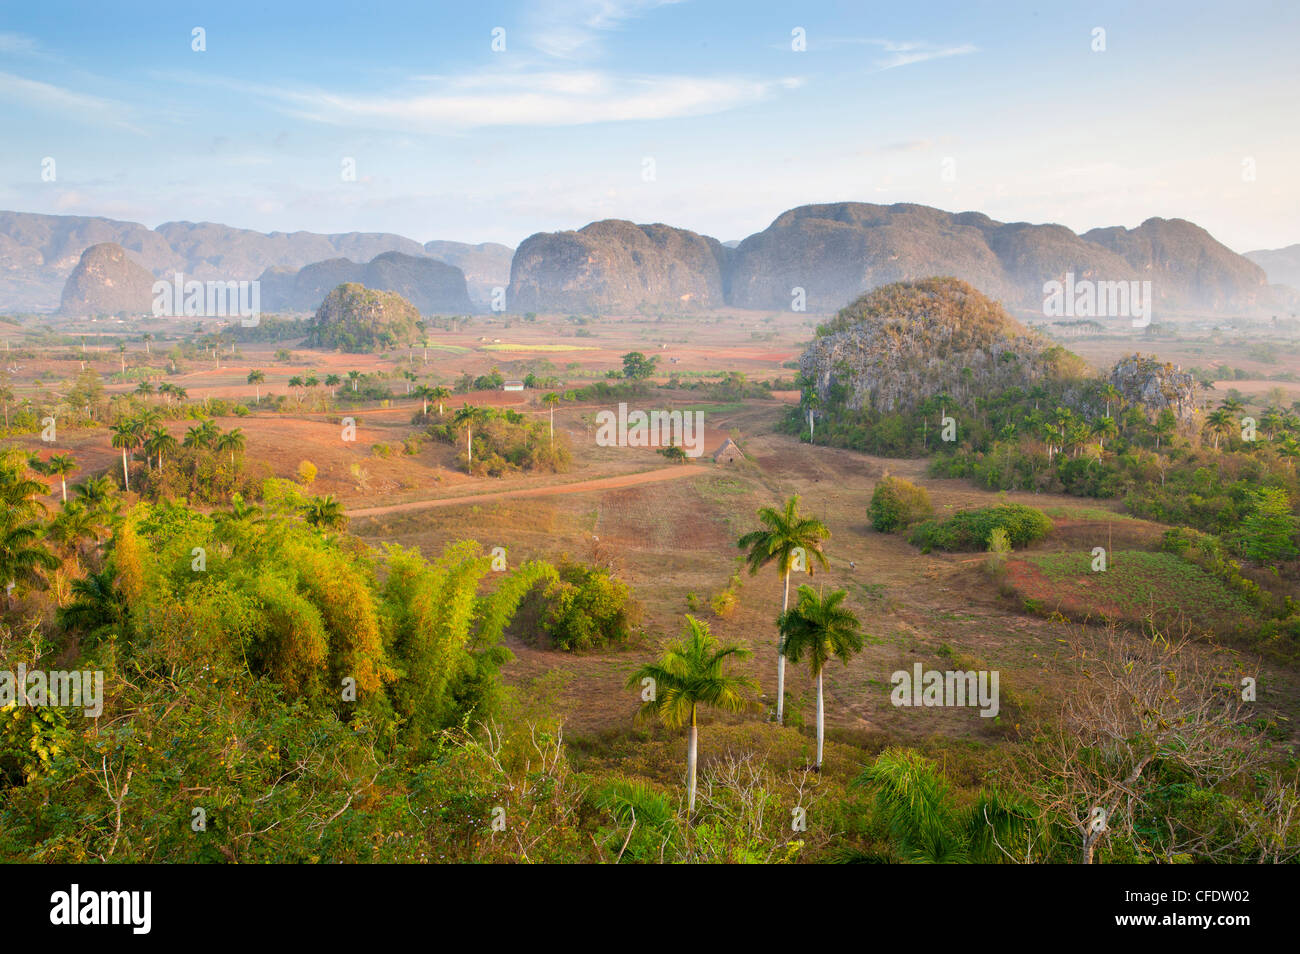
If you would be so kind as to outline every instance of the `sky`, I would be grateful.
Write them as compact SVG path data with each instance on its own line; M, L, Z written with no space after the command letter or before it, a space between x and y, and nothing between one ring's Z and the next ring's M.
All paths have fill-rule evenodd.
M104 216L140 222L211 221L262 231L388 231L415 238L517 244L533 232L572 229L601 218L664 222L732 241L761 230L786 208L823 201L914 202L1011 221L1057 222L1077 231L1112 225L1135 226L1151 216L1189 218L1237 252L1300 243L1300 2L998 2L907 3L729 0L534 0L530 2L314 2L161 4L0 0L0 210Z

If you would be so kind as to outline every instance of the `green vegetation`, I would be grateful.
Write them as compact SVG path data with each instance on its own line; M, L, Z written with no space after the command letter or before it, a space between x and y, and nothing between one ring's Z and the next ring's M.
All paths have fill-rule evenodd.
M890 533L906 529L915 523L932 515L933 509L928 492L923 488L901 478L886 476L879 481L873 493L868 510L868 516L874 529L883 533Z
M528 594L519 610L519 632L527 639L542 637L555 649L578 652L607 647L623 643L631 638L641 612L626 583L612 577L608 569L565 560L561 561L554 575L539 583Z
M979 509L958 511L946 519L925 521L914 526L907 539L926 553L933 549L949 551L983 551L990 548L995 530L1003 529L1007 544L1013 547L1023 547L1043 537L1052 530L1053 523L1039 509L1017 504L1003 504Z

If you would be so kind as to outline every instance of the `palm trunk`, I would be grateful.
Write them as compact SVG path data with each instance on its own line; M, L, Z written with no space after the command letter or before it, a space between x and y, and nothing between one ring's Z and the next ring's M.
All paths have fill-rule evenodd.
M778 649L779 653L778 657L777 716L777 724L783 726L785 666L786 660L784 654L784 636L782 635L779 640ZM788 611L789 584L789 568L787 568L784 578L783 614Z
M696 715L696 708L693 704L691 712L691 720L688 747L688 818L693 814L696 800L697 758L698 750L698 733Z
M820 772L823 761L824 739L824 705L823 682L823 671L819 669L817 675L817 710L816 714L817 724L817 744L816 769Z
M61 483L62 497L62 501L65 505L67 501L66 486L66 478L64 475L60 475Z
M472 471L472 429L467 426L467 454L469 467Z
M129 476L127 462L127 450L124 446L122 449L122 459L124 478L124 490L129 491Z

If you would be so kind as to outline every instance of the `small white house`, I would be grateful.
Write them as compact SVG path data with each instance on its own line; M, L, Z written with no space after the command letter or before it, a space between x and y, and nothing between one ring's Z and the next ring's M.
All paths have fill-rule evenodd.
M510 380L505 382L504 387L504 391L524 391L524 385L523 381L517 380Z

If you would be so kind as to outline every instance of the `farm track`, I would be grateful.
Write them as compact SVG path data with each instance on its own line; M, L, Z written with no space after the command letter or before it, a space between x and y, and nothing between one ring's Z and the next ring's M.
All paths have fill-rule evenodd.
M359 518L493 500L621 489L644 484L684 478L710 472L707 468L680 466L630 474L586 480L550 486L436 498L378 507L356 509L347 511L349 518Z

